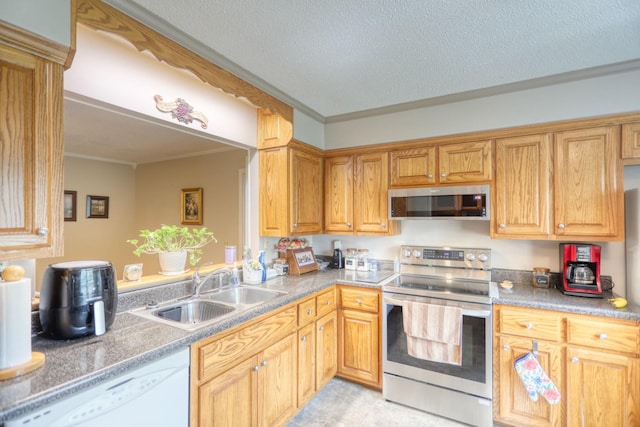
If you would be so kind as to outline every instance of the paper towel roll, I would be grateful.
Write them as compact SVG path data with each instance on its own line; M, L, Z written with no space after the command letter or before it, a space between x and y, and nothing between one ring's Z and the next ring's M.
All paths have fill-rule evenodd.
M5 369L21 365L30 361L32 356L31 351L31 279L24 278L13 282L0 281L0 369Z

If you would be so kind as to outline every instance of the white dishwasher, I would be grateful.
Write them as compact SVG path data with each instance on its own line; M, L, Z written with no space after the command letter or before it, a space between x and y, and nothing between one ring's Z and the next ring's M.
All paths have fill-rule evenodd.
M116 378L16 419L5 422L5 427L109 427L120 426L188 427L189 420L189 348L185 349L126 373Z

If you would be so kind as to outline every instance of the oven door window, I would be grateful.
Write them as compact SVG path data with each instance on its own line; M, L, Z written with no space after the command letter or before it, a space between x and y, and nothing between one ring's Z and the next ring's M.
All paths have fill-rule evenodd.
M402 306L392 306L387 315L387 359L396 363L420 369L439 373L484 384L487 380L486 363L486 344L487 323L485 318L468 316L463 316L462 347L462 362L460 366L423 360L409 355L407 348L407 337L404 331Z

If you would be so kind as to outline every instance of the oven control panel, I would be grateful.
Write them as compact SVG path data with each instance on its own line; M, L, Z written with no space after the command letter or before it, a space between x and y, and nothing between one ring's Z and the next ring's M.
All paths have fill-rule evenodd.
M467 248L445 247L419 246L402 246L400 253L400 262L403 264L411 264L448 267L469 268L487 270L491 270L491 249L485 248Z

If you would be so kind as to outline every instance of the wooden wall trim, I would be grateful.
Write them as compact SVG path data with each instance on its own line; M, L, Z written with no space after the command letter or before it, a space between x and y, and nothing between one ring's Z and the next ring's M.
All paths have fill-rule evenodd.
M232 95L245 98L254 105L258 107L280 115L293 124L293 108L287 104L275 98L191 51L112 7L98 0L78 0L77 11L77 22L95 30L100 30L121 36L132 44L137 50L150 52L159 60L178 68L190 71L203 81Z
M412 140L392 142L328 150L324 153L326 157L333 157L357 154L366 151L389 151L399 149L408 149L433 145L438 145L454 143L528 135L542 133L564 131L574 129L614 125L640 121L640 112L628 113L602 116L529 125L460 134L440 136Z
M32 32L4 21L0 20L0 43L12 47L28 54L36 56L53 63L64 64L67 62L70 51L69 47L41 36Z

